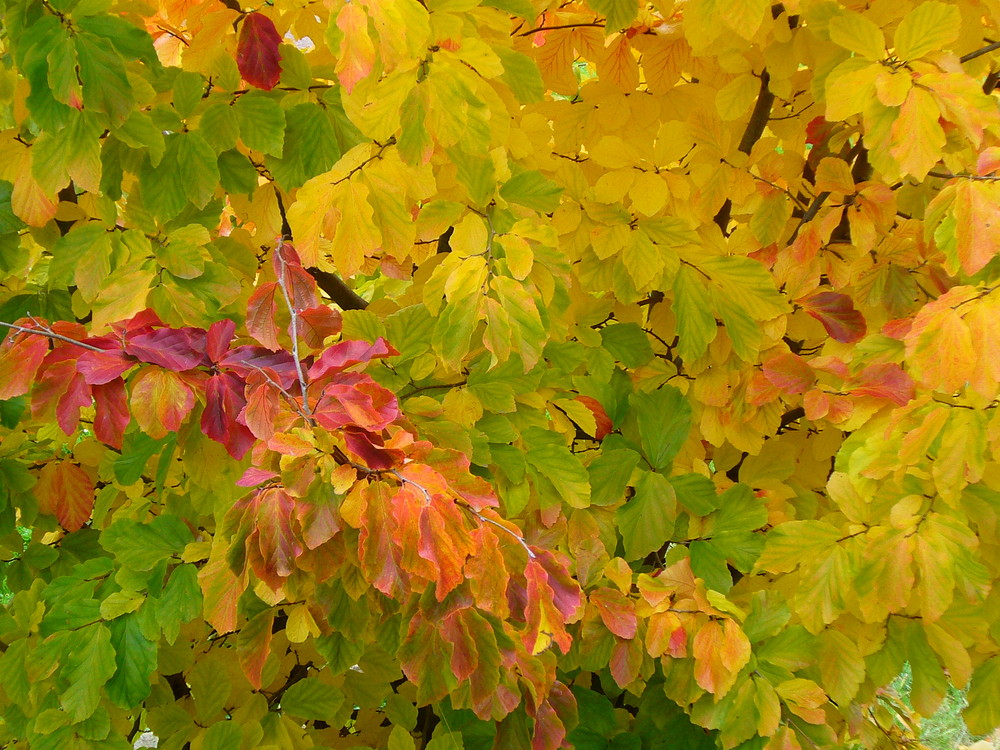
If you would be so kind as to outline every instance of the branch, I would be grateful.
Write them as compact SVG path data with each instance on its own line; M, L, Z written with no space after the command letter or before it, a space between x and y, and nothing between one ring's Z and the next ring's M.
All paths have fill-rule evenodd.
M748 155L751 153L753 146L761 137L768 123L775 97L768 87L770 77L766 67L760 74L760 88L756 103L740 142L738 150ZM731 218L732 201L727 199L713 220L725 234Z
M302 366L299 351L298 320L299 313L293 304L287 286L286 263L283 255L279 252L279 258L281 272L278 279L278 285L282 292L285 302L290 314L290 333L292 341L292 355L302 394L302 407L306 415L312 414L308 402L307 390L308 386ZM282 242L279 238L279 251L281 247Z
M960 57L959 59L961 63L964 63L995 50L1000 49L1000 41L996 41L983 47Z
M91 351L99 352L106 351L100 348L56 333L50 329L44 328L28 328L14 324L0 321L1 326L20 332L40 335L51 339L65 342Z

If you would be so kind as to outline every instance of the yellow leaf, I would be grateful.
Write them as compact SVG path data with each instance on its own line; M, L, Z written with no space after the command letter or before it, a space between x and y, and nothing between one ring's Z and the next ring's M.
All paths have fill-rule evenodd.
M955 198L953 206L955 221L956 253L963 272L970 275L978 272L1000 252L1000 215L997 210L1000 200L1000 186L995 182L980 182L961 179L955 187ZM958 273L958 268L948 267L949 272Z
M611 82L622 91L631 92L639 85L639 71L637 59L627 35L621 33L617 38L612 40L604 58L598 65L598 73L601 80Z
M958 391L974 376L977 356L970 330L957 311L944 305L933 303L924 307L917 315L906 339L906 357L916 379L927 387L947 393Z
M368 255L381 246L381 236L374 224L374 215L372 207L368 201L369 188L359 180L352 179L340 184L334 205L341 213L332 237L330 254L339 273L344 276L350 276L358 271Z
M889 107L897 107L903 104L913 84L913 78L906 69L894 70L886 68L880 72L875 81L875 87L878 98L881 103Z
M866 109L876 95L875 81L884 68L879 64L870 62L862 58L850 58L836 67L828 76L825 83L825 94L827 109L825 117L831 122L845 119Z
M293 643L301 643L311 636L315 638L321 636L321 631L307 605L303 603L292 607L289 613L285 631L289 641Z
M967 650L955 636L939 624L934 622L923 621L923 626L928 643L941 659L942 663L947 669L954 684L963 686L967 685L972 673L971 659Z
M890 150L891 155L898 161L901 172L910 174L918 180L923 180L927 174L938 162L947 139L939 122L940 110L933 96L922 87L912 87L902 106L898 117L892 127L892 132L894 144Z
M885 37L880 27L867 17L854 11L845 11L842 15L832 18L829 24L830 39L836 44L871 60L881 60L885 55Z
M665 181L660 175L650 172L638 172L628 194L632 201L632 206L634 210L648 217L655 215L663 208L669 195L669 190Z
M508 269L515 279L524 280L530 274L534 264L534 253L529 243L524 238L514 234L506 234L501 242L506 258Z
M816 180L815 187L816 191L844 194L850 194L854 192L854 182L850 166L842 159L831 157L824 157L816 169Z
M751 39L755 36L763 21L765 12L770 8L769 0L718 0L718 8L725 25L745 39Z
M111 594L100 603L100 616L106 620L111 620L129 612L133 612L139 608L145 600L145 596L135 591L119 591Z
M482 254L487 250L488 230L484 220L476 214L469 212L454 226L454 231L449 241L452 251L463 257Z
M910 11L902 20L897 27L893 41L896 55L900 60L912 60L923 56L933 51L948 49L948 45L958 37L961 29L961 15L959 7L935 0L928 0Z
M664 267L664 260L660 249L651 241L646 233L642 231L631 231L630 240L626 245L622 253L622 259L637 290L643 290L650 284L659 281Z
M25 169L19 173L14 182L11 198L11 206L14 214L28 225L38 227L45 226L57 213L57 203L41 187L32 176L29 170Z
M466 387L449 389L442 402L442 413L443 417L462 426L467 429L471 429L474 424L483 416L483 407L478 398Z
M736 77L717 92L716 99L716 106L722 121L730 121L738 119L746 114L756 100L760 87L759 81L752 75L748 73Z

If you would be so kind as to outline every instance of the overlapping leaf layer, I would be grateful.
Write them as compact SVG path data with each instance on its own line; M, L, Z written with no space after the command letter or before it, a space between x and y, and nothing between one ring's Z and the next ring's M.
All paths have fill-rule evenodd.
M174 750L331 747L554 749L893 747L911 742L919 716L934 713L950 684L968 689L967 726L980 734L1000 725L1000 120L996 96L1000 7L991 0L791 0L777 5L757 0L338 0L244 6L235 0L0 0L0 14L0 547L9 594L0 624L0 741L10 748L127 748L147 728ZM882 689L908 664L913 676L912 710Z

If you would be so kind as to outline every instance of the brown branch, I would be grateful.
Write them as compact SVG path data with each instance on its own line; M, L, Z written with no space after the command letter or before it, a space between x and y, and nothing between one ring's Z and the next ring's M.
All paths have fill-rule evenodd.
M959 60L963 63L970 61L978 57L998 49L1000 49L1000 41L993 42L981 48L960 57Z
M766 67L760 74L760 88L757 100L738 147L739 151L749 155L753 147L763 134L769 120L775 97L768 87L770 77ZM731 217L732 201L728 198L713 219L725 235Z
M603 27L606 25L604 21L589 22L576 23L548 26L542 26L517 34L517 36L529 36L537 32L554 30L578 28L583 27Z

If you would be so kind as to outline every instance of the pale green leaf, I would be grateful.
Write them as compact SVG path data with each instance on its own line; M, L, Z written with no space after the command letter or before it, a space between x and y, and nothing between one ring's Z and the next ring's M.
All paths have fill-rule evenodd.
M281 707L284 712L303 719L321 719L330 717L337 712L344 700L344 694L339 688L328 684L315 677L308 677L293 684L282 696Z
M962 21L959 7L936 0L927 0L906 14L897 27L893 41L896 56L902 60L914 60L934 51L946 49L960 34Z
M275 100L265 95L251 92L240 97L234 106L240 129L240 137L248 148L276 157L282 157L283 151L285 128L285 113Z
M626 560L638 560L659 549L668 541L673 533L676 514L676 499L673 487L663 475L645 471L635 487L635 495L616 511L615 518L623 542Z

